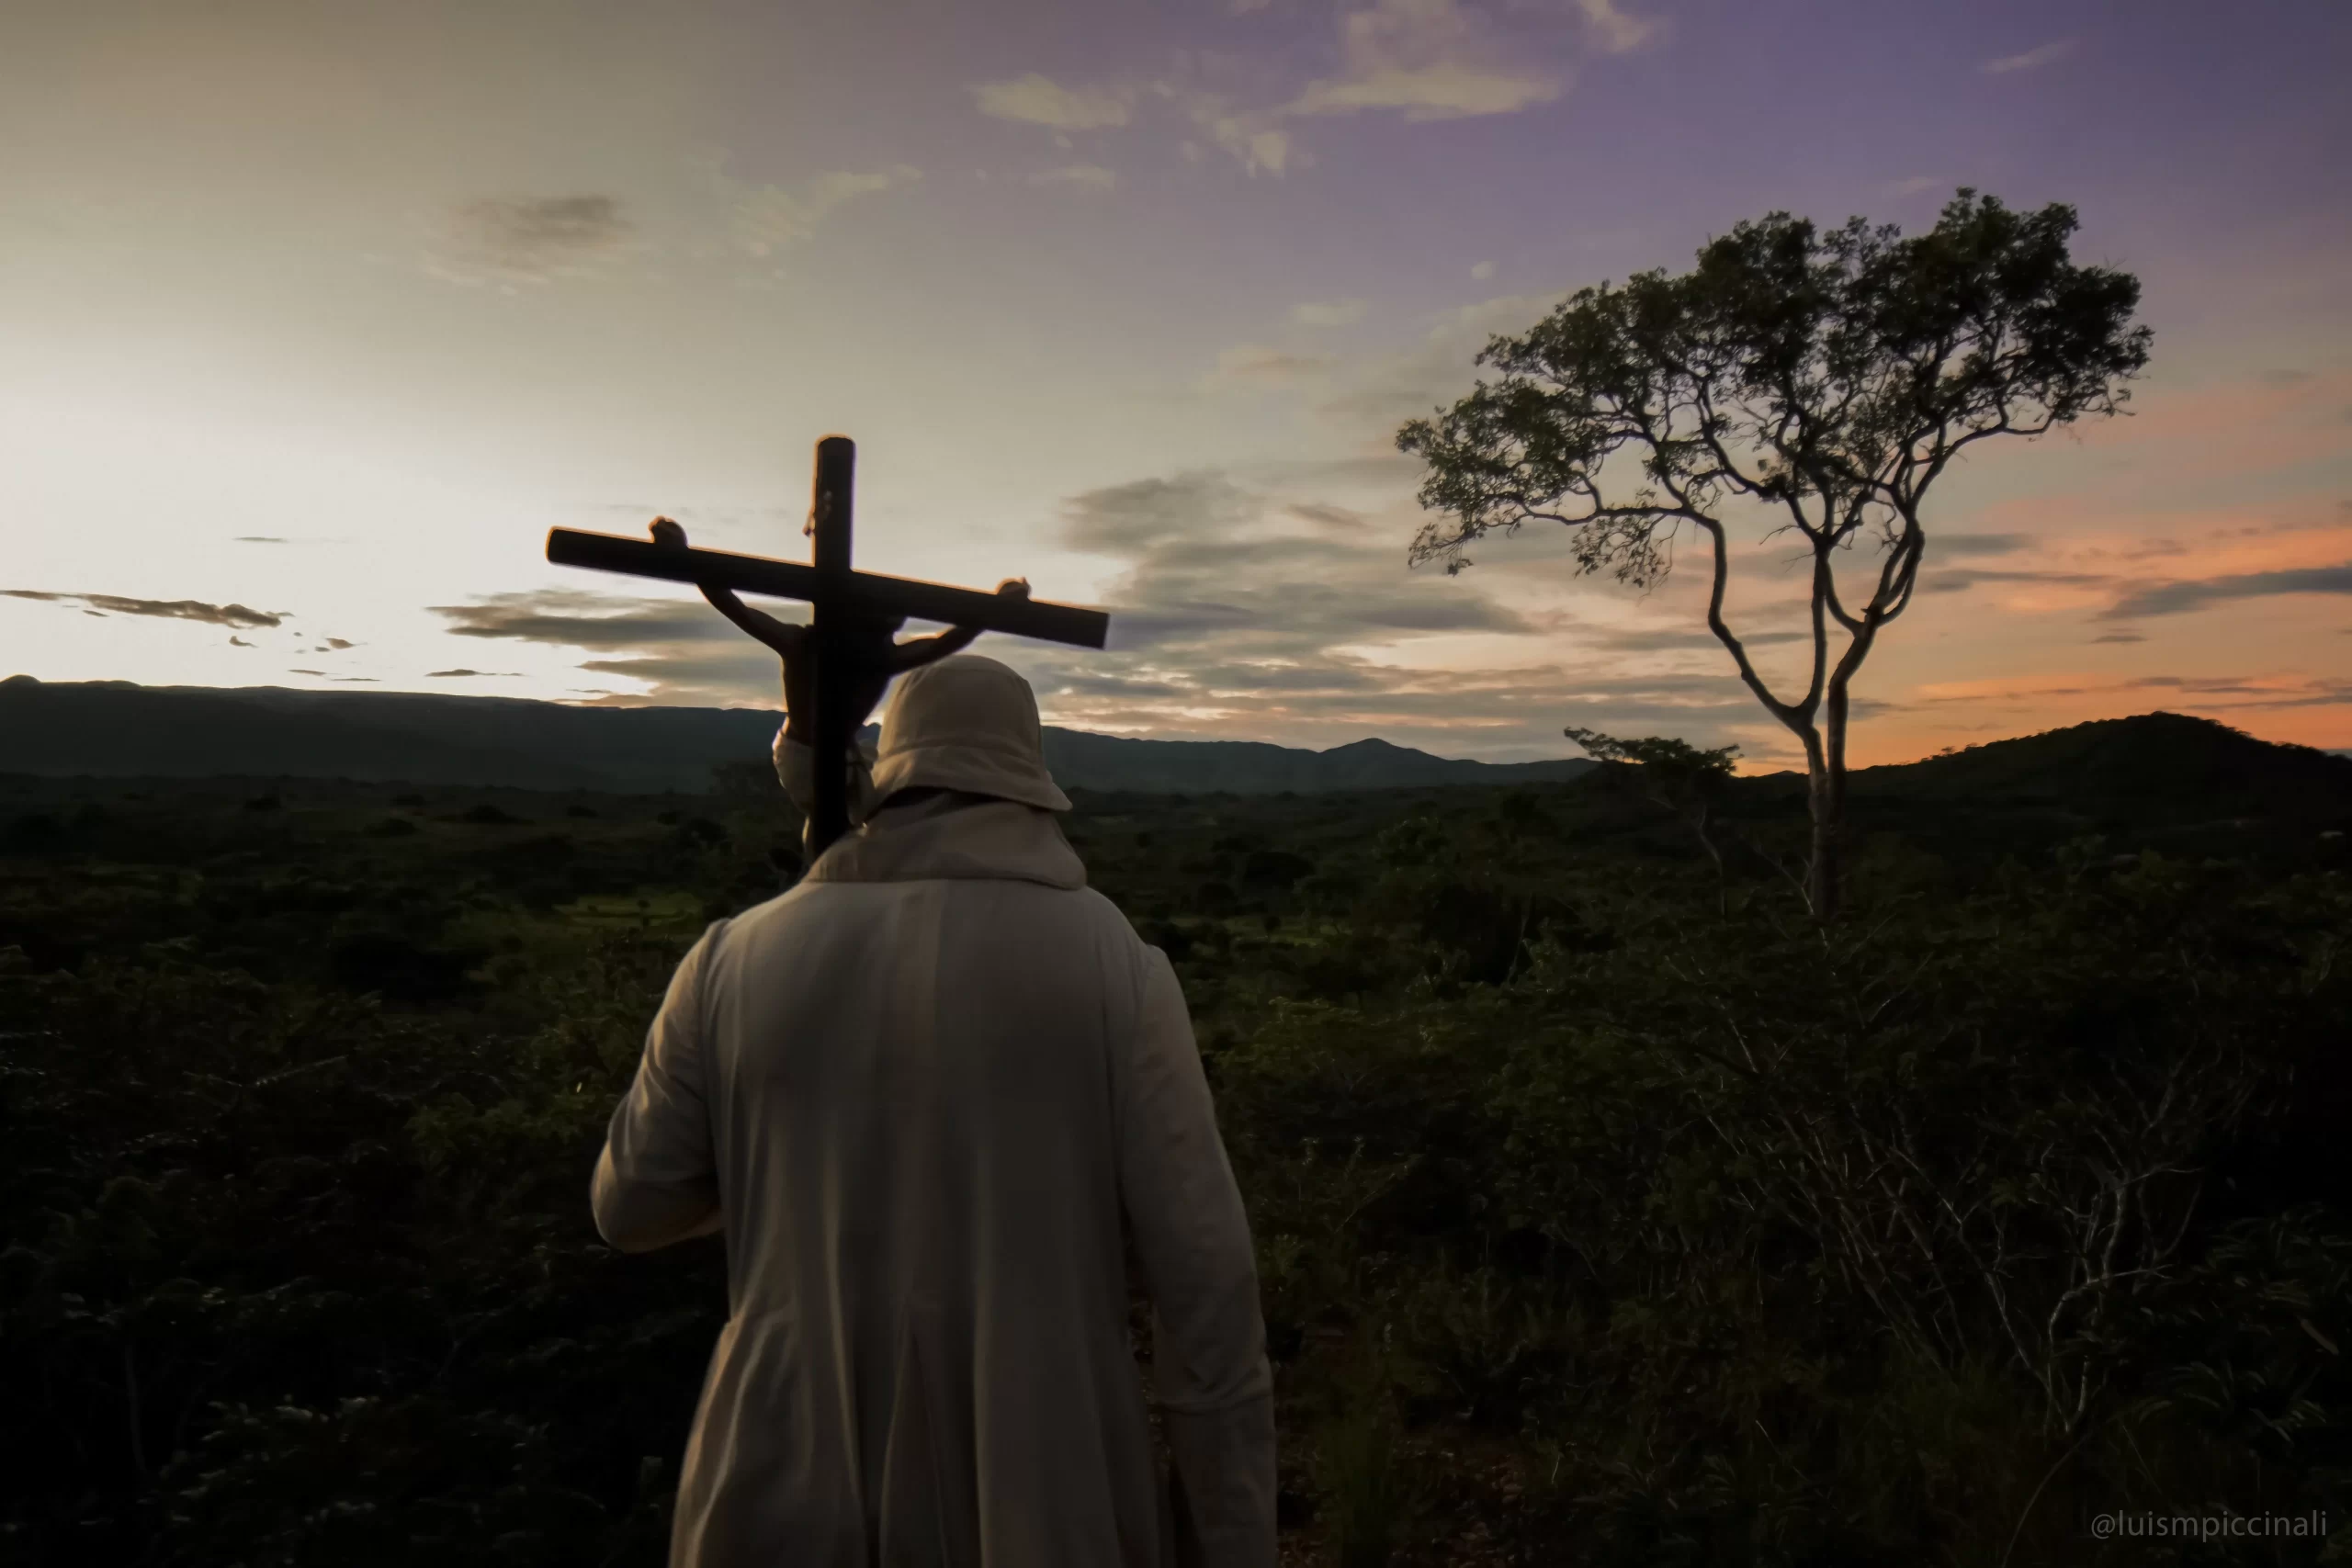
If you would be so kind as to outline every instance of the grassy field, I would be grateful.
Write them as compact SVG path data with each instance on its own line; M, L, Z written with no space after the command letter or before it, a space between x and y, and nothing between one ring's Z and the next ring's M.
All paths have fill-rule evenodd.
M1724 813L1724 874L1614 770L1567 784L1289 797L1081 797L1069 827L1092 878L1179 966L1251 1217L1278 1382L1285 1561L1340 1564L2320 1562L2319 1541L2094 1541L2098 1511L2352 1513L2352 1192L2339 1143L2352 1107L2352 880L2335 798L2295 771L2137 788L2146 769L2076 756L2071 790L1983 754L1858 793L1852 918L1816 933L1779 871L1804 832L1786 781L1748 781ZM796 871L797 824L773 790L641 797L254 780L43 781L0 778L0 1335L12 1351L3 1560L104 1563L659 1563L678 1452L725 1298L718 1241L629 1258L602 1247L587 1213L587 1173L673 964L707 920L773 897Z

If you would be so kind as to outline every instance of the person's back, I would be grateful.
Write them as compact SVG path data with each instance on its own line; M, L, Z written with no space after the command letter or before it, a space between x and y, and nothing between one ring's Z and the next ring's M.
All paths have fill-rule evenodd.
M987 660L953 659L908 677L887 728L873 793L891 797L785 896L711 927L680 967L594 1184L598 1223L614 1245L638 1250L724 1224L731 1314L713 1359L680 1487L673 1563L1119 1565L1273 1562L1272 1392L1249 1236L1173 970L1097 892L1055 824L1051 780L986 733L959 735L1019 678ZM1123 1217L1131 1227L1155 1310L1155 1371L1178 1474L1172 1500L1161 1495L1127 1335Z

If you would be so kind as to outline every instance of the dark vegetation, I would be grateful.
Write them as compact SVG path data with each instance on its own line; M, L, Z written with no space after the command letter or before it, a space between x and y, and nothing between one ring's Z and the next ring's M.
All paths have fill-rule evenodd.
M1570 784L1259 798L1085 796L1069 826L1093 877L1179 964L1251 1214L1280 1392L1287 1560L1349 1564L2316 1562L2316 1542L2092 1541L2087 1516L2115 1509L2352 1514L2352 1188L2342 1156L2352 996L2352 763L2258 743L2201 721L2151 715L1855 775L1849 908L1825 933L1784 875L1808 845L1804 779L1728 780L1708 819L1723 864L1620 763ZM674 963L707 919L773 896L796 865L789 808L738 774L707 796L590 795L283 780L0 781L0 1340L8 1348L0 1559L93 1564L660 1563L677 1457L725 1298L718 1241L629 1258L603 1247L587 1214L588 1171Z

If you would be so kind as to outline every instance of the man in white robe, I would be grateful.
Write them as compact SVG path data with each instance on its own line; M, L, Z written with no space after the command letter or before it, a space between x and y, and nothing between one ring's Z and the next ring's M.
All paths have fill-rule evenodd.
M726 1238L731 1311L712 1359L683 1466L671 1553L673 1568L1272 1568L1276 1562L1271 1379L1250 1238L1175 973L1106 897L1091 890L1055 817L1069 806L1044 766L1035 695L1007 666L965 654L907 673L887 715L870 779L854 763L854 828L783 896L709 926L677 968L593 1179L593 1213L608 1243L636 1252L716 1232ZM1125 1235L1131 1235L1153 1305L1153 1368L1174 1475L1159 1476L1128 1327ZM779 775L807 809L810 754L789 724L775 742Z

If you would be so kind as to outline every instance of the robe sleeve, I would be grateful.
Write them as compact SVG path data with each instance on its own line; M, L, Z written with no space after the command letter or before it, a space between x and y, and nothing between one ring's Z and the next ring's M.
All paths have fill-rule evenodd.
M1214 1107L1179 982L1164 953L1146 948L1147 972L1120 1141L1121 1187L1153 1309L1154 1377L1175 1470L1174 1506L1179 1563L1272 1568L1276 1562L1276 1459L1272 1382L1254 1257L1245 1210L1216 1126Z
M814 750L800 740L787 739L787 727L780 727L772 745L772 757L779 781L804 818L803 851L808 843L806 819L814 810ZM848 758L848 815L853 825L865 822L874 805L871 769L873 761L862 739L854 741Z
M713 921L676 968L658 1014L649 1029L644 1053L630 1089L614 1113L592 1182L592 1209L599 1233L621 1252L644 1252L719 1230L722 1224L707 1093L702 980L711 951L729 921Z

